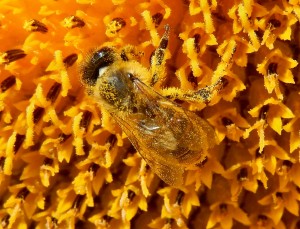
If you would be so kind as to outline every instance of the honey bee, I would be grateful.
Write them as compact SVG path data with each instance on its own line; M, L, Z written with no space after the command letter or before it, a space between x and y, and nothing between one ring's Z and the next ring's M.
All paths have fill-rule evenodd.
M141 156L151 168L163 181L172 186L179 187L183 184L183 177L185 169L200 162L205 158L207 150L215 145L217 141L214 129L204 120L191 111L186 110L177 104L163 96L153 89L150 85L154 85L159 78L158 71L145 68L138 61L130 59L123 50L119 51L113 47L103 47L92 52L82 65L81 69L82 81L91 96L98 102L101 107L108 111L120 126ZM168 43L169 27L166 25L164 34L161 40L159 46L154 53L151 64L159 68L164 62L165 51Z

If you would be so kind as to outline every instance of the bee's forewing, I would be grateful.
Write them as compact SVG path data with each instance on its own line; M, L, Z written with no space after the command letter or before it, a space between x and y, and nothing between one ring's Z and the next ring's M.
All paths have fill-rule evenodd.
M168 164L164 162L162 163L161 164L159 160L152 160L146 157L144 157L144 155L141 151L140 153L147 163L163 181L172 186L176 187L180 187L183 183L183 179L184 167L181 166L177 164Z
M131 142L135 148L140 154L141 156L151 168L155 174L157 174L163 181L172 186L178 187L183 184L183 179L184 167L180 165L174 161L169 161L161 157L157 152L153 152L148 146L145 139L141 139L141 135L136 136L133 128L135 128L135 123L132 123L132 120L126 120L115 114L114 117L128 137Z

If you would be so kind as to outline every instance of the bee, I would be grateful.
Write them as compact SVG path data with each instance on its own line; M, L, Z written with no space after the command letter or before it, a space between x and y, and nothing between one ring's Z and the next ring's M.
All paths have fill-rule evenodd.
M159 80L160 66L164 63L165 53L168 44L169 30L169 26L166 26L164 35L162 37L159 46L154 53L150 64L159 70L148 69L142 66L138 61L129 58L124 50L120 51L113 47L103 47L91 52L81 68L81 78L83 83L86 87L89 95L93 97L99 104L104 109L110 113L128 137L132 144L149 166L163 181L172 186L180 187L183 183L185 169L190 166L199 163L205 159L208 149L216 145L217 141L214 129L203 119L194 113L183 108L174 102L166 98L157 92L152 86Z

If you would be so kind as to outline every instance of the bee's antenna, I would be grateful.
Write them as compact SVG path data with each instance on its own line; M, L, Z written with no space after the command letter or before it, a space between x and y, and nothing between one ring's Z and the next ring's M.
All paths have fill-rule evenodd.
M170 32L170 28L169 24L167 24L163 27L165 28L165 32L163 36L168 37Z
M168 44L169 37L170 31L170 27L167 23L164 28L165 28L165 31L162 37L158 48L164 50L167 48Z

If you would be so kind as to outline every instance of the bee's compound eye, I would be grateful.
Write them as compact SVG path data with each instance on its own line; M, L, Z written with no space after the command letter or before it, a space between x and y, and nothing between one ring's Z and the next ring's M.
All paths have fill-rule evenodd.
M105 69L112 64L115 60L115 52L112 48L106 47L104 47L100 49L93 52L88 59L83 65L82 70L82 81L87 84L90 85L95 85L98 78L100 76L104 73Z
M132 81L134 81L136 79L132 73L127 73L128 78Z
M107 65L111 64L111 61L113 61L114 50L112 48L106 47L104 47L98 50L93 53L93 56L91 61L97 62L98 61L102 61L103 64L107 64Z

